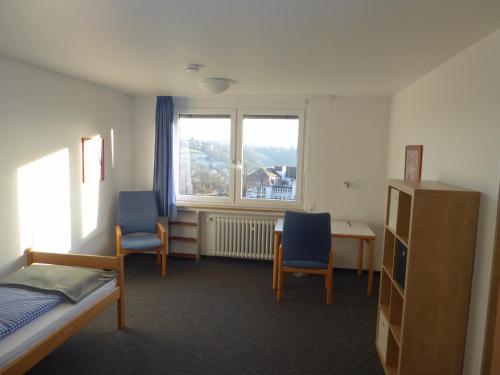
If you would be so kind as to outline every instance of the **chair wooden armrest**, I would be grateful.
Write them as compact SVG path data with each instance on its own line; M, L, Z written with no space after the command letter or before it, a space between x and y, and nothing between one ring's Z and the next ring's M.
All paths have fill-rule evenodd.
M120 255L121 246L122 234L121 226L117 224L115 227L116 237L116 254L119 255Z
M158 234L162 240L166 237L167 231L165 227L162 223L158 222L157 224L157 228Z

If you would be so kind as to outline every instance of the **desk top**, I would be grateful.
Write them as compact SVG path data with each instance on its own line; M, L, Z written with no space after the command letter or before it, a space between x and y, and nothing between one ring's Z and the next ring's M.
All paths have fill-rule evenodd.
M351 221L333 220L331 224L332 237L359 238L373 239L377 237L372 230L365 223L356 221ZM274 231L278 233L282 233L283 229L283 218L278 219L274 229Z

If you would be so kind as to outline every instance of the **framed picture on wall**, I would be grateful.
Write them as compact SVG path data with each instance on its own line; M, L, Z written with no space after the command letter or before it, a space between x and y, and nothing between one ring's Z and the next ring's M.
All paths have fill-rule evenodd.
M417 181L421 180L422 159L423 149L423 145L407 145L405 152L405 165L404 180Z
M82 183L91 182L98 182L104 180L104 140L99 135L92 137L85 137L81 139L82 145Z

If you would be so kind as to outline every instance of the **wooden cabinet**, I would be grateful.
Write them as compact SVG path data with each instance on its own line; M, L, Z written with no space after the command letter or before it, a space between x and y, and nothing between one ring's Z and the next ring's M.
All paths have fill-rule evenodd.
M387 199L380 285L376 346L386 374L405 375L461 374L465 343L480 194L476 192L434 181L415 182L399 180L388 180Z

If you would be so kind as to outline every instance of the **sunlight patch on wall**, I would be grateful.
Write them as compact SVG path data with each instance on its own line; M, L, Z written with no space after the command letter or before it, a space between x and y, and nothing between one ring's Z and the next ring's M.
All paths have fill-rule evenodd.
M18 184L19 216L21 253L29 246L43 251L56 252L68 252L71 248L71 222L69 149L63 149L21 167L17 170Z
M104 167L103 160L103 140L99 134L85 140L82 158L84 158L83 164L85 169L84 173L85 177L81 185L81 204L82 226L82 238L85 238L93 232L97 228L98 220L100 182L103 177L102 168Z
M110 131L111 153L111 163L113 169L115 166L115 156L114 139L114 131L113 127Z

